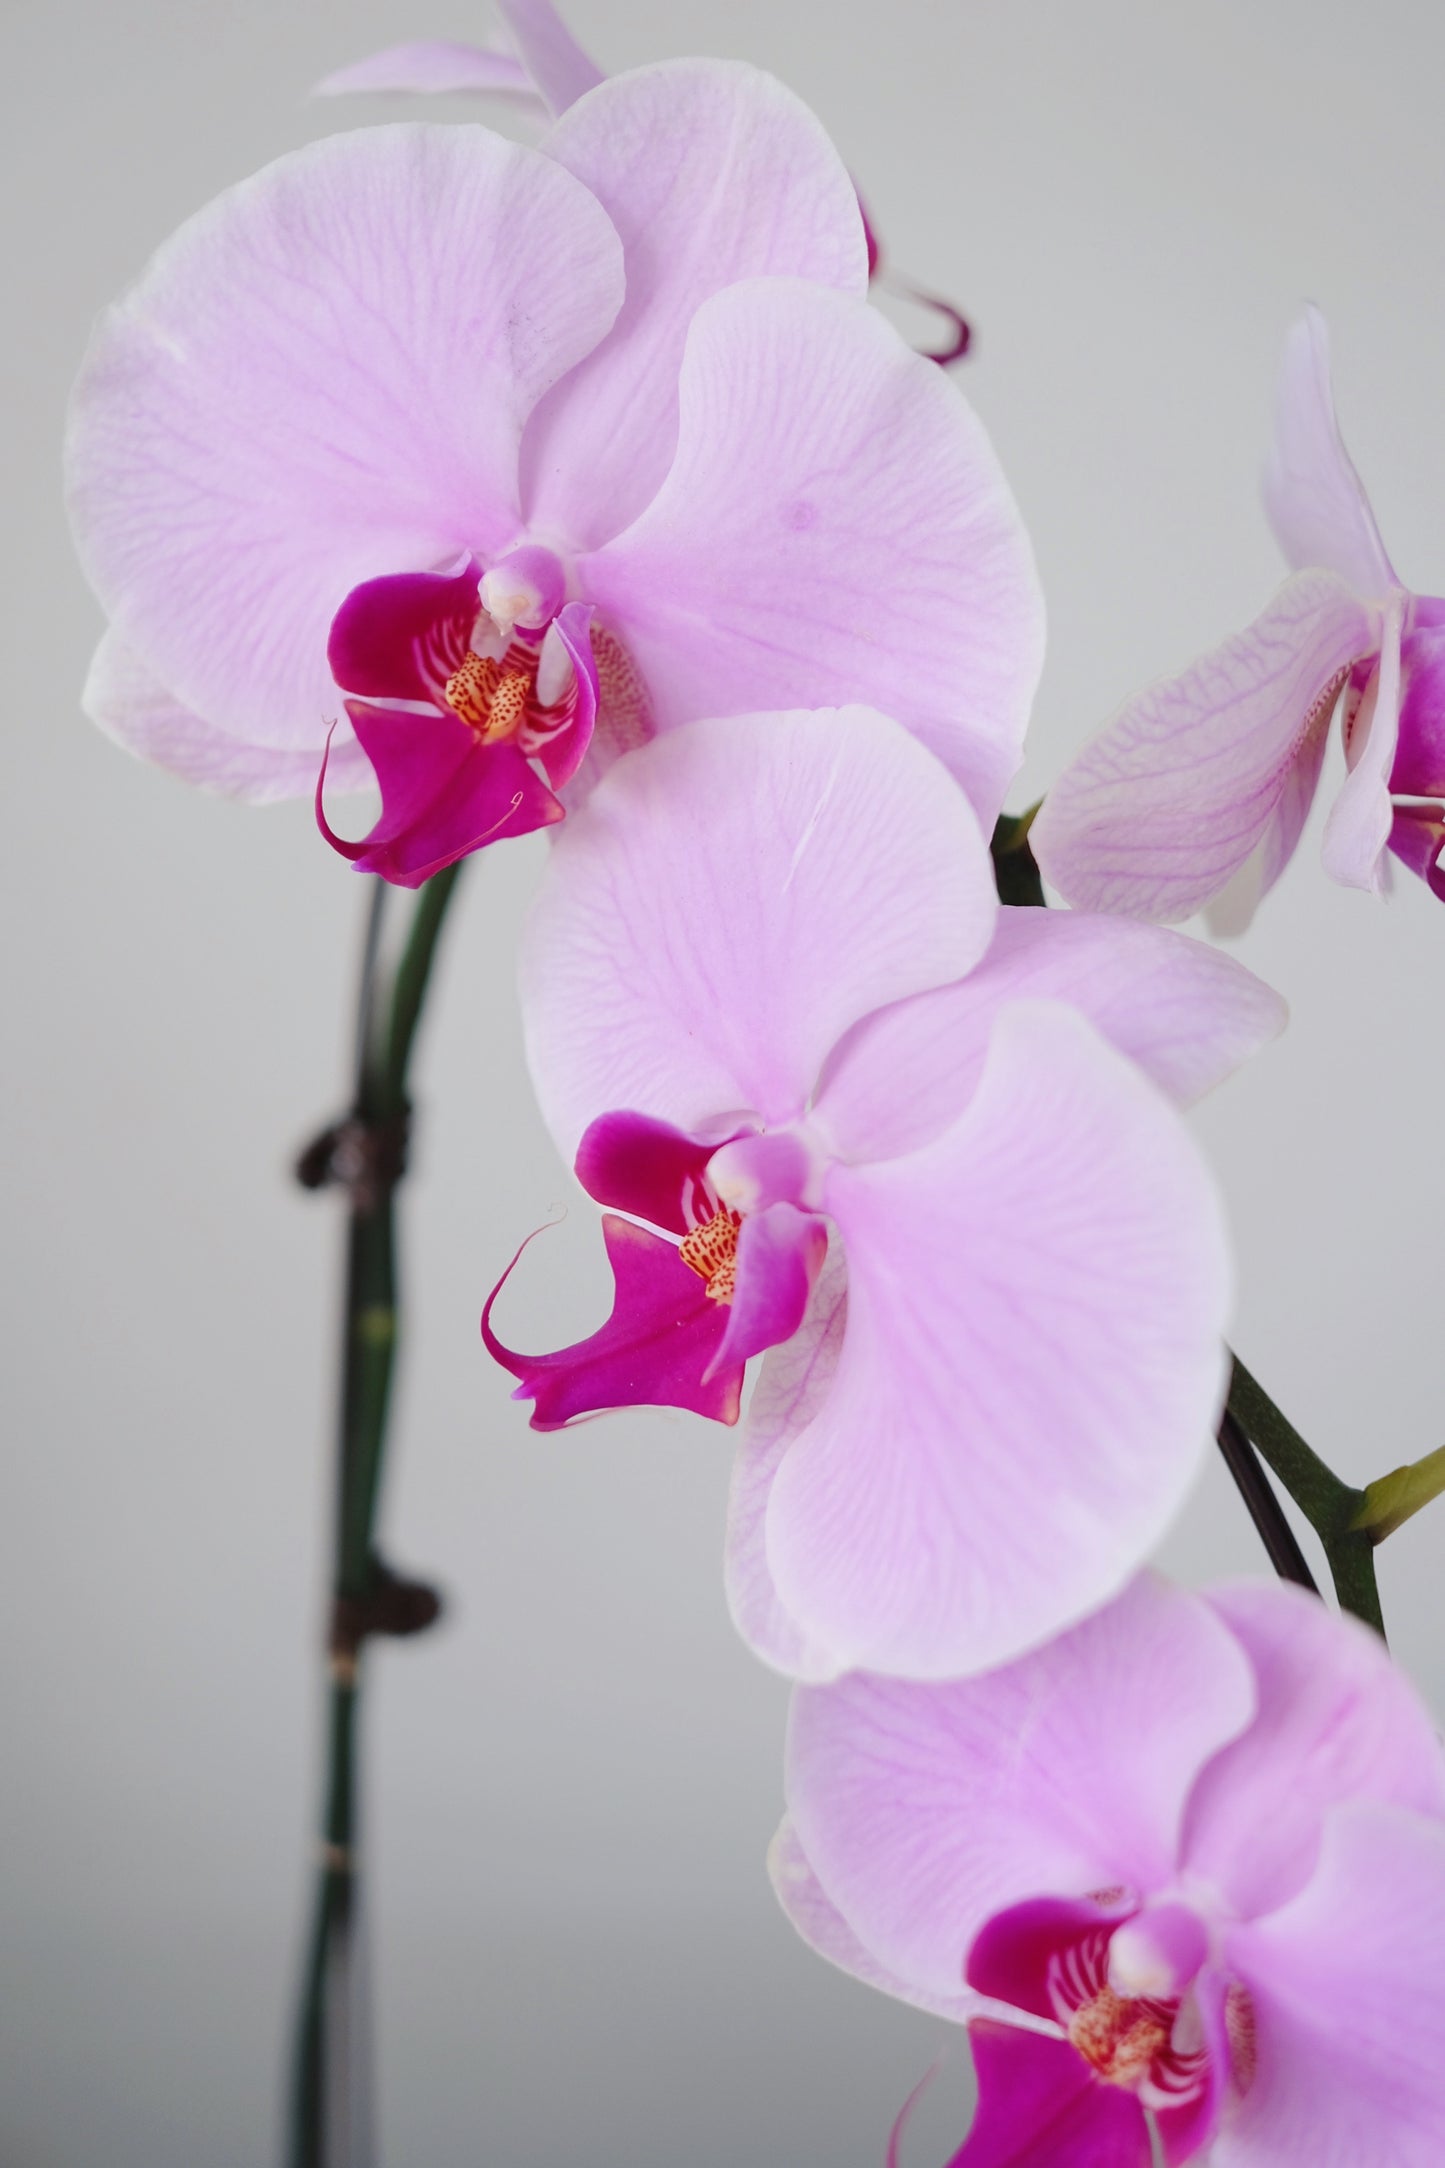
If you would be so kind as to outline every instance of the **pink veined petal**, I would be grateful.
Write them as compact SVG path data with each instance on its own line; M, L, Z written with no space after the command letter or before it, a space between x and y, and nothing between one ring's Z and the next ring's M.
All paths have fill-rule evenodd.
M987 833L1016 767L1042 657L1043 609L1031 552L1018 512L981 424L953 385L863 302L795 280L747 281L705 303L694 319L683 363L677 458L652 504L584 567L585 587L640 664L663 728L719 712L847 700L867 701L894 715L937 754L967 790Z
M1081 1013L1178 1103L1186 1106L1210 1090L1283 1028L1288 1012L1279 996L1232 959L1186 936L1102 915L1001 907L990 952L967 978L876 1012L855 1026L829 1058L813 1119L845 1159L889 1157L924 1144L953 1120L974 1091L1000 1005L1021 998L1062 1000Z
M1142 1897L1172 1885L1184 1806L1201 1765L1249 1722L1254 1704L1250 1670L1236 1641L1205 1602L1146 1573L1115 1602L1031 1656L980 1677L933 1685L857 1674L795 1692L785 1765L788 1812L822 1890L872 1957L919 1995L958 1993L968 1950L990 1917L1045 1890L1083 1895L1119 1889Z
M184 704L222 728L318 755L340 702L325 658L330 622L349 592L365 580L504 548L518 525L516 460L522 425L541 394L604 335L622 298L621 246L603 210L556 162L474 127L394 126L338 135L294 153L221 197L171 238L131 294L103 319L74 395L67 446L71 511L83 563L123 637Z
M634 521L664 482L677 443L679 375L690 324L699 306L725 287L761 276L793 276L861 297L866 289L866 251L857 200L846 170L815 115L776 79L739 62L684 60L658 64L609 80L568 111L542 147L596 196L622 236L627 298L607 339L537 408L522 453L524 503L529 525L566 534L578 547L592 549ZM746 705L786 704L766 695Z
M1322 845L1322 858L1326 873L1338 882L1377 894L1383 892L1382 863L1389 840L1393 815L1389 785L1398 740L1402 603L1397 598L1387 607L1378 668L1367 691L1350 740L1351 769L1328 815Z
M1207 1597L1247 1654L1255 1674L1258 1699L1256 1721L1203 1770L1189 1805L1182 1862L1222 1892L1233 1910L1245 1919L1275 1910L1310 1880L1329 1812L1343 1801L1363 1796L1445 1820L1445 1759L1428 1712L1377 1636L1351 1619L1336 1615L1301 1590L1260 1582L1210 1589Z
M808 1423L826 1398L836 1366L846 1318L846 1266L840 1243L831 1242L802 1323L793 1338L768 1352L754 1386L732 1473L725 1552L726 1591L731 1617L741 1636L761 1660L790 1677L811 1681L832 1679L839 1669L829 1649L812 1644L779 1600L766 1555L767 1508L777 1470L793 1436Z
M417 887L442 868L503 835L518 836L562 819L562 807L514 744L483 745L455 715L389 709L354 700L347 705L356 733L374 768L383 799L381 818L359 844L345 842L330 829L321 806L325 769L316 786L317 820L328 840L362 871L377 873L397 885Z
M1280 547L1293 570L1319 566L1334 572L1363 598L1382 598L1400 585L1386 554L1364 487L1340 437L1334 409L1326 325L1320 311L1309 306L1288 336L1277 389L1274 441L1263 478L1266 509Z
M606 78L573 36L556 8L547 0L498 0L499 9L517 44L523 64L550 112L559 115Z
M789 1921L815 1952L869 1986L956 2022L964 2022L988 2008L987 2000L960 1982L948 1993L921 1991L881 1966L858 1939L818 1882L792 1824L785 1819L769 1848L768 1868L774 1891Z
M1185 1126L1150 1082L1073 1011L1054 1003L1016 1003L1001 1011L975 1097L948 1131L900 1159L831 1169L822 1199L848 1251L849 1318L833 1392L781 1463L768 1509L767 1552L782 1604L841 1661L922 1678L948 1677L1006 1661L1113 1595L1162 1532L1191 1484L1219 1405L1230 1271L1218 1194Z
M1149 2168L1153 2151L1144 2112L1134 2093L1098 2080L1082 2056L1065 2041L989 2019L975 2019L968 2025L980 2094L972 2130L948 2168Z
M330 73L315 86L313 96L333 96L402 93L420 94L479 93L507 94L542 103L529 72L517 56L466 43L422 39L394 45Z
M460 574L408 573L388 575L363 583L348 595L333 620L328 637L328 660L336 683L348 693L370 700L439 702L446 683L466 655L477 618L480 568L473 559Z
M857 709L701 722L619 761L558 840L523 943L521 979L529 1058L544 1113L566 1157L591 1119L608 1108L630 1108L695 1132L725 1116L748 1113L775 1127L801 1112L832 1042L859 1016L885 1001L965 972L987 944L996 909L987 853L967 804L928 754L886 717Z
M589 1126L580 1141L574 1165L578 1179L592 1199L680 1237L713 1214L712 1200L703 1201L703 1185L707 1164L717 1147L714 1142L699 1140L667 1124L622 1110L601 1116Z
M793 1337L801 1325L828 1246L825 1221L786 1202L777 1202L744 1219L738 1238L736 1291L729 1309L727 1329L714 1359L714 1367L721 1372Z
M1445 815L1439 805L1402 805L1396 804L1388 847L1410 870L1426 881L1434 895L1445 900L1445 870L1441 863L1441 853L1445 846Z
M248 743L218 729L181 706L111 629L103 636L91 665L82 696L83 709L104 732L132 754L206 790L256 804L312 795L316 787L317 754ZM340 792L367 788L372 778L371 764L350 734L334 748L331 758L332 787Z
M1379 637L1375 617L1331 572L1308 570L1288 579L1255 623L1204 656L1178 677L1160 681L1127 704L1055 783L1030 831L1036 857L1048 880L1076 907L1162 921L1183 920L1220 893L1290 808L1272 857L1271 878L1281 870L1308 806L1299 776L1318 772L1318 749L1351 663L1373 650Z
M1211 2168L1435 2168L1445 2156L1445 2066L1439 2047L1445 2032L1445 1828L1397 1809L1358 1801L1338 1808L1327 1821L1316 1873L1284 1909L1228 1935L1225 1962L1248 1988L1254 2011L1256 2072L1249 2090L1226 2118L1211 2155Z
M602 1233L617 1287L609 1321L587 1339L551 1353L527 1357L505 1346L491 1327L491 1312L517 1258L489 1297L482 1316L481 1333L489 1354L521 1381L513 1398L534 1400L531 1428L550 1432L594 1412L645 1405L677 1406L731 1425L737 1418L743 1373L741 1365L722 1375L710 1371L726 1322L726 1308L707 1299L701 1279L681 1261L675 1244L626 1220L604 1214Z

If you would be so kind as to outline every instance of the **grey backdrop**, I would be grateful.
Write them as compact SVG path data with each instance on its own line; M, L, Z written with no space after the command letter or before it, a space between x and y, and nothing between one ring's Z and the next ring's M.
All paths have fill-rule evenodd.
M5 680L10 1359L0 1599L5 1662L2 2159L6 2168L244 2168L269 2161L313 1798L338 1208L287 1186L287 1152L339 1100L360 892L299 806L257 813L206 799L125 759L80 718L76 695L100 618L68 551L55 474L63 401L92 316L184 214L288 145L384 111L307 105L306 86L338 63L409 34L485 35L482 1L7 0ZM527 1097L510 986L514 937L541 847L519 846L470 868L422 1055L423 1126L406 1222L407 1343L385 1529L396 1556L437 1574L452 1599L443 1631L374 1658L366 1733L383 2158L389 2168L875 2166L893 2112L946 2030L837 1977L795 1945L764 1884L785 1693L731 1637L718 1574L728 1438L683 1418L625 1419L537 1440L477 1344L479 1301L514 1244L566 1190ZM1053 631L1025 795L1126 692L1252 615L1279 574L1254 490L1279 342L1302 295L1329 312L1345 426L1398 565L1425 590L1445 588L1439 96L1445 18L1425 0L1380 0L1368 19L1334 0L1218 0L1206 10L1131 0L574 0L574 26L609 68L697 50L748 56L786 77L831 125L900 263L962 300L978 330L963 382L992 428L1039 548ZM1329 1458L1358 1478L1438 1444L1443 1428L1440 1077L1445 912L1412 884L1386 909L1327 887L1314 859L1317 828L1243 952L1293 1003L1293 1030L1198 1117L1234 1212L1241 1348ZM1438 1698L1440 1520L1394 1538L1382 1574L1397 1648ZM1186 1578L1262 1567L1243 1515L1213 1465L1165 1556ZM517 1337L585 1328L604 1296L592 1224L579 1212L553 1241L568 1309L517 1293ZM956 2060L918 2122L918 2162L956 2143L968 2084Z

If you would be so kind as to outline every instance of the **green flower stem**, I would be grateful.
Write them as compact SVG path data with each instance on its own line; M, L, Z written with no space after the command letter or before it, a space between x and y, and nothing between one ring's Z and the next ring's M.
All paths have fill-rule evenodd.
M1398 1468L1368 1484L1363 1494L1363 1503L1351 1527L1367 1537L1375 1546L1445 1491L1445 1446L1418 1460Z
M1368 1494L1344 1483L1323 1463L1236 1355L1228 1395L1228 1410L1320 1537L1341 1608L1364 1620L1383 1636L1384 1628L1373 1559L1374 1538L1359 1525Z
M359 1705L364 1641L370 1631L410 1631L436 1614L430 1591L402 1591L423 1601L407 1623L381 1623L377 1606L401 1586L379 1563L374 1539L398 1331L395 1186L402 1172L409 1065L438 941L460 869L455 865L436 876L419 892L401 957L390 974L381 965L386 884L375 881L368 918L358 1003L356 1066L347 1164L314 1180L345 1179L350 1189L337 1460L326 1766L318 1879L293 2052L289 2168L352 2168L364 2151L369 2108L365 2044L356 1958Z

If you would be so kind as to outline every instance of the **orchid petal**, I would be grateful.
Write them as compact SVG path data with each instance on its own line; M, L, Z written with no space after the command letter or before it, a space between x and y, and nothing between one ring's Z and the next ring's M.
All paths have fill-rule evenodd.
M620 1110L604 1115L590 1125L579 1142L574 1170L585 1191L597 1202L646 1221L654 1227L683 1236L715 1209L710 1200L703 1203L706 1167L716 1147L663 1123Z
M101 638L81 696L85 712L112 739L136 756L206 790L255 804L312 795L316 787L318 756L315 751L294 751L243 742L183 708L111 629ZM349 735L330 755L334 788L344 791L364 788L371 782L371 766L358 744Z
M1388 847L1409 869L1426 882L1437 897L1445 898L1445 869L1440 860L1445 845L1445 813L1439 805L1400 805L1396 804Z
M590 1119L609 1107L672 1120L690 1133L742 1110L777 1126L801 1112L831 1044L859 1016L889 1000L964 973L986 946L996 912L987 853L967 805L930 756L890 720L862 709L701 722L619 761L558 840L524 941L521 972L529 1058L545 1116L568 1158Z
M383 708L356 700L347 705L357 736L374 767L383 799L382 815L360 846L340 844L321 818L321 785L317 787L317 811L324 833L361 871L374 872L399 885L416 888L436 872L501 835L521 835L562 819L562 806L513 743L484 744L454 715Z
M601 1226L616 1285L613 1309L606 1324L586 1339L556 1352L528 1357L506 1347L491 1328L491 1311L512 1267L489 1298L482 1316L482 1336L490 1354L521 1381L513 1397L533 1399L532 1427L543 1432L565 1427L580 1416L622 1407L661 1405L685 1408L724 1423L736 1422L743 1374L740 1365L727 1373L714 1373L714 1357L726 1326L726 1308L707 1299L701 1280L680 1260L676 1245L628 1221L606 1214Z
M1281 1911L1229 1934L1225 1958L1249 1990L1255 2019L1256 2068L1253 2083L1224 2123L1210 2160L1220 2168L1435 2168L1445 2155L1445 2071L1439 2049L1445 2030L1445 1831L1438 1823L1374 1803L1357 1802L1336 1809L1326 1823L1317 1870L1305 1888Z
M1107 916L1003 906L987 958L964 980L877 1011L854 1027L829 1059L813 1118L842 1158L883 1158L914 1149L945 1128L974 1092L1000 1005L1019 998L1061 1000L1078 1010L1178 1103L1186 1106L1214 1087L1283 1027L1288 1012L1279 996L1232 959L1189 937Z
M965 2021L987 2007L984 1997L960 1984L949 1994L920 1990L876 1961L831 1902L813 1871L792 1824L785 1820L777 1833L767 1856L772 1885L785 1914L806 1943L818 1954L869 1986L956 2022Z
M1411 602L1401 654L1401 687L1399 741L1389 782L1393 795L1407 798L1445 798L1445 601L1429 597L1415 597Z
M839 1666L827 1646L812 1642L778 1598L766 1552L767 1509L777 1471L793 1437L814 1418L831 1387L846 1321L846 1265L840 1243L831 1243L802 1321L792 1339L768 1352L752 1391L746 1423L734 1464L729 1500L725 1561L727 1599L734 1625L756 1655L786 1676L819 1682L836 1677Z
M555 7L547 0L498 0L499 9L517 44L524 66L551 113L560 114L605 79L602 72L576 41Z
M574 779L590 748L598 713L600 685L590 637L592 610L589 604L577 602L566 604L547 629L543 639L539 669L539 686L549 662L549 648L555 645L570 667L572 688L570 720L543 740L536 754L554 790L560 790Z
M1382 862L1390 837L1393 814L1389 786L1399 731L1401 609L1396 602L1387 609L1378 668L1366 693L1350 740L1351 769L1328 815L1322 845L1322 859L1327 874L1336 881L1377 894L1383 892Z
M477 618L480 569L473 559L460 574L411 573L387 575L362 583L345 598L332 623L328 638L328 659L336 683L350 693L366 699L436 702L468 651Z
M1185 1866L1218 1888L1236 1914L1245 1919L1273 1910L1293 1897L1312 1875L1329 1809L1362 1795L1445 1820L1445 1761L1430 1716L1376 1635L1350 1618L1333 1614L1307 1593L1280 1585L1252 1583L1210 1590L1208 1599L1244 1649L1256 1676L1257 1721L1204 1769L1189 1805L1182 1859Z
M1028 1899L995 1915L984 1925L968 1951L965 1976L974 1988L1009 2006L1041 2019L1058 2020L1050 1985L1051 1962L1110 1925L1128 1920L1138 1909L1134 1899L1126 1895L1107 1903L1095 1898L1047 1897Z
M795 1692L790 1722L786 1782L789 1815L822 1889L872 1958L919 1993L957 1995L968 1951L985 1923L998 1912L1047 1890L1077 1896L1119 1888L1140 1897L1171 1886L1187 1795L1200 1767L1249 1721L1254 1703L1249 1666L1229 1631L1201 1599L1143 1574L1109 1607L1013 1665L973 1678L934 1686L857 1674Z
M590 549L627 527L645 508L665 478L677 443L679 375L690 324L700 306L726 286L763 276L795 277L861 297L867 288L866 251L856 197L845 168L818 120L790 90L758 70L733 61L685 60L653 65L610 80L571 109L545 140L544 149L587 187L611 217L623 241L627 297L609 336L537 409L522 452L528 522Z
M468 550L487 554L510 542L517 524L516 461L522 423L544 390L604 335L622 298L621 248L601 206L551 160L475 127L396 126L338 135L290 155L215 201L164 246L131 296L104 318L74 397L68 453L72 513L86 569L123 637L187 707L239 735L317 752L340 703L325 657L330 622L351 589L373 576L445 564Z
M778 1202L744 1219L738 1238L736 1289L730 1307L727 1329L713 1362L722 1371L791 1338L801 1325L826 1252L828 1235L823 1220L786 1202Z
M516 56L461 42L422 40L394 45L326 75L315 87L313 96L333 96L402 93L406 94L493 93L508 94L542 102L525 65Z
M639 663L663 728L719 712L845 700L867 701L894 715L925 742L965 786L987 831L1017 764L1042 655L1042 607L1027 536L983 428L957 390L863 302L794 280L745 282L705 303L693 321L682 363L677 459L652 504L586 566L587 590Z
M1134 2093L1101 2082L1069 2043L988 2019L976 2019L968 2026L979 2086L978 2106L970 2135L948 2168L1055 2168L1150 2168L1152 2147L1143 2109Z
M849 1317L833 1393L781 1463L769 1507L768 1555L782 1604L843 1661L935 1679L1003 1662L1111 1596L1163 1530L1191 1484L1220 1402L1230 1274L1219 1200L1195 1145L1155 1087L1065 1006L1023 1002L1001 1012L976 1094L956 1124L916 1152L877 1164L833 1167L823 1195L849 1255Z
M1264 498L1270 522L1288 563L1295 571L1318 565L1333 572L1363 598L1383 598L1399 584L1384 548L1366 492L1339 434L1332 394L1327 331L1321 312L1310 306L1288 336L1278 385L1274 440L1264 476Z
M1319 747L1350 664L1376 647L1379 629L1371 612L1330 572L1307 570L1289 579L1251 627L1227 640L1177 677L1157 683L1125 706L1053 786L1029 837L1044 875L1077 907L1169 922L1186 918L1214 897L1281 823L1267 872L1276 878L1296 840L1310 794L1299 778L1318 774Z

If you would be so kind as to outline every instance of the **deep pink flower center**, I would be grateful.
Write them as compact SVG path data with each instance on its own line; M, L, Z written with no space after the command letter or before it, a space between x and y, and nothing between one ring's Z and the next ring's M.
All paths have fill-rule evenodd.
M1071 2043L1101 2079L1137 2093L1145 2105L1156 2109L1180 2105L1200 2093L1207 2079L1208 2053L1182 1997L1123 1994L1111 1983L1109 1959L1113 1930L1105 1925L1055 1954L1048 1961L1047 1984L1054 2013Z

